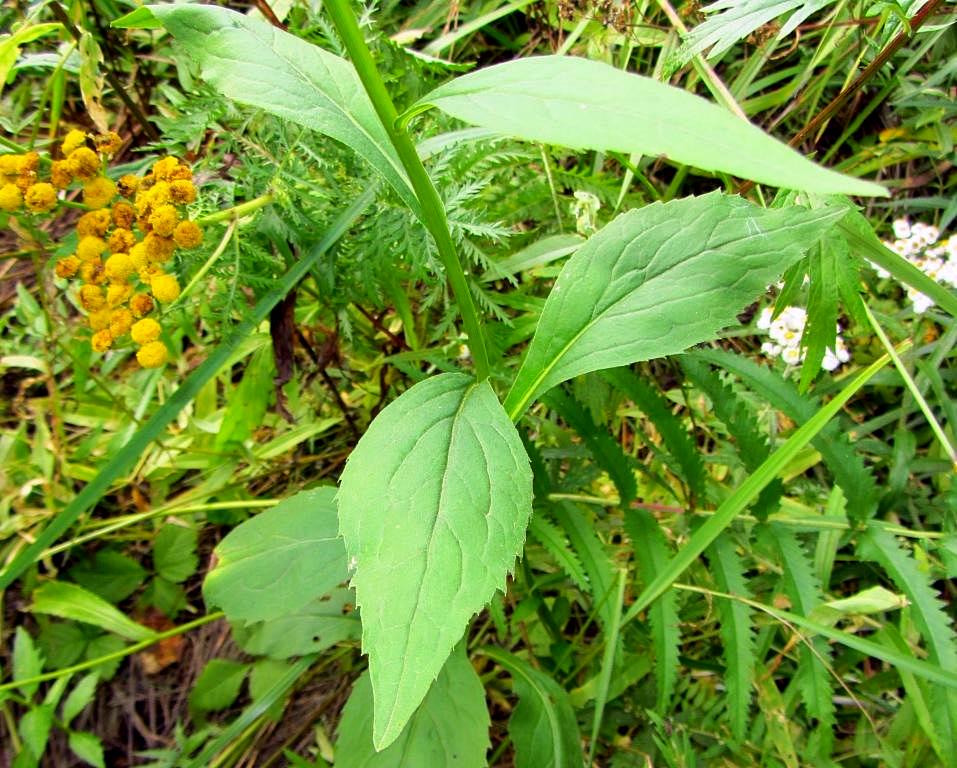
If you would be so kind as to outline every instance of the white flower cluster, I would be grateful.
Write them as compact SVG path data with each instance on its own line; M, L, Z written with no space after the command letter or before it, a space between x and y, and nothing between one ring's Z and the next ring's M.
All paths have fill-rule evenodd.
M957 288L957 236L939 242L940 233L937 227L919 222L911 223L908 219L903 218L893 221L894 241L885 241L883 245L907 259L935 281ZM935 303L924 294L908 286L907 293L915 312L922 313ZM890 277L889 273L881 268L875 267L881 277Z
M807 313L803 308L788 306L772 321L773 308L765 308L758 319L757 328L767 332L772 341L762 343L762 352L772 357L779 356L789 365L796 365L804 360L806 351L801 342L807 321ZM840 333L840 326L837 326L836 349L827 348L821 364L825 370L832 371L850 360L850 354Z

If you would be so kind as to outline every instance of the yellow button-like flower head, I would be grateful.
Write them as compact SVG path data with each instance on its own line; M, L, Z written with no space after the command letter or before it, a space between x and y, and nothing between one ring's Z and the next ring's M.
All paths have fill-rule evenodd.
M111 221L110 211L106 210L98 210L89 212L83 215L78 219L76 228L78 234L81 238L91 236L101 237L105 235L110 225Z
M199 226L193 221L182 221L176 227L173 234L173 238L176 244L180 247L188 249L194 248L200 245L203 240L202 232Z
M95 352L102 353L108 350L112 346L113 338L109 329L103 329L94 333L91 339L91 346Z
M83 193L83 202L90 208L96 210L107 207L116 195L116 186L113 181L106 177L102 176L97 176L84 184Z
M86 133L80 130L74 129L67 133L61 145L61 151L66 158L79 148L85 146L86 140Z
M89 314L87 318L90 328L94 331L98 331L109 328L112 312L109 308L104 307Z
M11 212L18 210L22 204L23 198L19 188L13 183L0 184L0 210Z
M167 274L162 274L153 277L150 283L152 293L155 299L163 303L169 303L175 300L180 294L180 287L175 277Z
M125 201L119 201L113 205L112 212L113 221L117 227L127 230L132 230L135 220L135 212L131 204Z
M173 235L176 226L179 222L179 216L178 212L174 206L170 204L164 204L155 208L149 219L149 223L154 233L163 237L169 237Z
M146 344L139 349L136 356L138 361L143 368L156 368L161 366L168 360L169 356L166 346L160 341L153 341Z
M130 300L129 306L135 318L141 318L149 314L154 309L154 303L152 298L147 294L141 293L133 296Z
M61 259L56 264L55 269L55 273L59 278L68 279L74 277L79 270L82 262L76 255L70 255Z
M55 188L49 183L42 182L31 185L27 190L24 196L24 201L27 208L34 213L40 213L47 212L56 207L57 201L57 194Z
M70 164L65 160L57 160L52 162L51 166L50 177L51 183L58 189L63 189L70 185L73 180L73 174L70 168Z
M93 312L104 308L106 301L103 291L98 285L82 285L78 295L81 306L88 312Z
M123 308L113 310L110 320L109 329L111 335L114 341L129 332L133 323L133 316L130 310Z
M187 204L195 202L197 195L195 187L191 180L180 179L170 182L170 191L173 202L179 204Z
M80 147L72 152L67 159L70 170L76 178L82 181L87 181L91 180L100 174L101 166L99 156L92 150L86 147Z
M118 283L124 282L131 276L134 271L134 264L128 253L114 253L105 261L105 266L107 277L110 281Z
M127 283L111 283L107 289L107 303L109 307L114 308L118 307L126 303L132 295L134 290L133 286Z
M77 249L77 255L82 261L87 261L100 256L107 250L107 243L102 238L94 236L85 236L80 239Z
M130 331L133 341L141 346L157 340L160 336L161 332L161 327L159 323L153 319L149 318L145 318L136 322L132 327Z

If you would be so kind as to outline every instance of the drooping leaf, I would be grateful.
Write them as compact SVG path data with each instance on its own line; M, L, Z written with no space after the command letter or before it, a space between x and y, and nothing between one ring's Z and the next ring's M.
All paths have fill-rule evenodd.
M843 209L761 209L737 197L714 194L654 204L620 215L590 239L566 263L547 300L532 343L506 399L506 410L514 420L532 400L553 386L576 375L680 352L692 345L714 337L720 329L736 322L736 312L766 290L767 285L816 241L826 227L843 215Z
M470 619L503 585L521 549L531 509L532 475L522 441L487 381L478 383L464 374L446 373L414 385L379 414L353 452L342 475L338 499L340 527L354 572L352 580L362 617L363 649L370 657L370 677L375 695L374 745L382 750L395 740L419 704Z
M406 114L414 114L432 106L466 122L523 139L575 148L666 156L672 160L710 171L721 171L773 185L812 192L869 195L887 195L882 186L842 175L817 165L763 131L718 106L681 89L595 61L569 56L545 56L517 59L455 78L420 99Z
M482 684L465 653L464 646L459 645L448 658L424 699L395 740L382 751L375 751L373 732L373 688L368 671L359 678L343 711L336 748L336 768L420 768L426 766L453 766L457 768L484 768L487 764L486 754L489 744L488 731L490 723Z
M663 715L668 711L678 677L680 642L680 621L676 605L676 597L674 589L668 589L648 609L655 653L655 675L657 687L657 712ZM658 523L648 510L628 509L625 513L625 528L630 538L641 579L646 584L651 583L656 573L665 567L668 557L668 548Z
M750 718L751 687L755 661L755 655L751 609L745 604L737 600L719 600L716 604L719 613L720 629L726 666L725 682L729 718L733 735L741 742L745 739ZM721 591L738 597L751 598L744 576L744 565L732 539L727 532L716 538L709 550L709 558L716 581Z
M238 645L247 653L281 659L319 652L339 642L359 638L361 631L359 616L353 609L353 592L347 588L338 588L291 613L265 621L244 624L237 622L233 624L233 634Z
M567 693L552 677L509 652L496 648L483 648L482 653L504 667L512 676L514 691L520 700L509 720L509 732L515 747L515 768L582 768L583 759L579 727Z
M337 531L337 514L334 488L326 487L302 491L269 510L262 512L233 529L216 548L217 564L204 581L203 592L207 603L221 608L231 621L269 621L294 614L309 603L327 593L348 578L345 549Z
M148 6L150 10L199 64L204 78L226 96L329 136L352 148L380 173L414 212L419 213L419 205L397 155L352 65L348 61L264 22L215 5L169 4Z
M130 619L116 608L101 598L77 585L67 582L50 581L40 586L33 594L33 603L30 609L35 613L47 614L91 624L130 640L139 641L153 638L155 633L146 627Z
M217 711L227 708L236 700L249 669L249 665L237 661L216 658L208 661L189 694L189 708L195 712Z

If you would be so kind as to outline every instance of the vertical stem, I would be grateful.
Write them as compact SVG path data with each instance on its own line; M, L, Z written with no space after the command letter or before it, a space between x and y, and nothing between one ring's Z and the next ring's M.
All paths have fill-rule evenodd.
M401 160L422 208L423 221L434 240L462 318L475 366L476 376L480 381L488 377L490 367L483 329L470 290L463 267L458 257L449 229L444 206L407 133L396 125L398 113L387 91L350 6L348 0L324 0L325 7L352 60L361 81Z

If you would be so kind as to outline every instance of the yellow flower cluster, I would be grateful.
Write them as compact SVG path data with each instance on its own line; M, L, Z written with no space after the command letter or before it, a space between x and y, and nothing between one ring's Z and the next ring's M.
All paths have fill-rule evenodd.
M87 135L80 131L70 131L60 146L65 159L52 162L50 190L79 180L83 186L83 201L89 210L78 219L76 229L79 238L76 252L58 260L54 271L58 277L79 282L76 295L93 332L91 343L94 350L103 353L128 334L139 347L136 358L144 368L161 367L169 358L169 350L159 338L162 329L157 321L149 317L158 304L168 304L180 296L179 280L165 269L177 248L193 249L202 243L203 235L198 225L185 217L182 208L197 198L190 168L174 157L160 158L145 177L127 175L115 182L100 173L102 157L111 155L119 146L119 137L114 134L92 137L93 150Z

